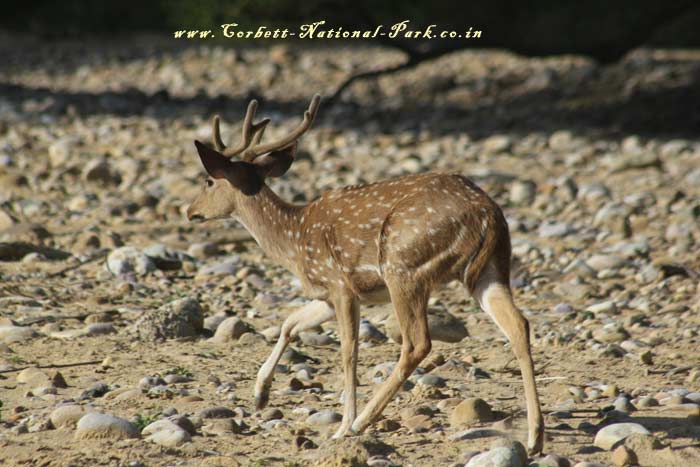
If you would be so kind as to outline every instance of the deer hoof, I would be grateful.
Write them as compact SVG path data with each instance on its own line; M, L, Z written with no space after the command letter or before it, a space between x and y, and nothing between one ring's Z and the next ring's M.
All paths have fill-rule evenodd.
M264 409L267 405L269 401L269 389L265 389L261 391L255 396L255 407L257 411Z

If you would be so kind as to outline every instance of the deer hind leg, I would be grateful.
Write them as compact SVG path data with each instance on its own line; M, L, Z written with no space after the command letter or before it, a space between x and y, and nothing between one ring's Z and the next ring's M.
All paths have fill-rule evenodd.
M344 406L342 423L332 438L340 438L348 434L356 417L357 366L359 342L359 326L360 320L358 299L349 293L345 293L334 301L339 328L342 361L344 373Z
M269 399L269 391L277 364L290 341L303 331L317 326L332 319L335 315L334 309L325 302L316 300L303 306L291 314L283 323L280 336L273 350L268 358L261 367L257 375L255 390L255 401L256 409L260 410L266 406Z
M402 336L402 346L399 361L389 377L384 382L352 425L352 431L357 433L361 432L378 418L406 380L431 350L431 344L427 320L427 303L429 296L429 292L402 278L385 278Z
M528 450L530 454L542 452L544 436L544 422L541 412L534 374L534 369L529 340L529 325L528 321L514 304L509 286L498 280L492 270L486 270L478 282L474 294L483 310L491 317L508 339L519 363L523 380L526 399L528 424Z

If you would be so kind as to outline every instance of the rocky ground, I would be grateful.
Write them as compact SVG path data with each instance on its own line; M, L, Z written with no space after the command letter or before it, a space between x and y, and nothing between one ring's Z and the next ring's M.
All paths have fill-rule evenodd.
M527 59L496 51L465 51L392 76L354 85L340 104L322 106L314 128L303 138L298 161L273 187L290 201L311 200L326 188L430 170L456 170L472 177L502 205L512 228L514 258L513 286L518 304L530 319L540 394L547 422L545 456L528 459L519 443L527 439L523 392L517 365L503 336L458 285L452 283L431 300L432 353L367 435L338 442L329 441L341 413L338 335L334 322L301 336L281 361L268 408L256 414L251 396L257 369L271 350L284 317L305 301L293 276L271 263L234 221L189 225L182 214L199 190L204 176L191 141L211 138L209 120L214 111L223 114L225 136L235 136L248 98L261 97L261 114L274 118L267 135L274 138L295 125L313 92L328 94L351 72L398 62L402 56L391 50L367 47L299 48L292 45L267 48L184 47L158 40L46 42L9 38L0 42L0 283L0 464L25 466L306 465L435 466L700 465L700 227L699 52L638 50L614 66L600 67L582 57ZM399 355L390 307L365 308L360 357L360 402L364 403Z

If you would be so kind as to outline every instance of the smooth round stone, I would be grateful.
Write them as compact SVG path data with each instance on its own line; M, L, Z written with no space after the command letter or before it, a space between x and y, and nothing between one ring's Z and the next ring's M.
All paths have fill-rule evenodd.
M619 445L613 452L611 459L614 465L620 467L629 466L637 464L637 457L634 451L633 451L624 445Z
M558 314L569 314L573 312L575 312L574 311L573 307L568 304L564 303L559 303L554 307L553 311Z
M279 338L281 334L281 326L277 325L273 325L263 330L260 334L268 341L273 341Z
M165 384L165 381L159 377L150 376L146 376L139 380L137 386L141 389L145 390L155 386L157 386Z
M367 342L376 342L378 343L387 341L387 336L383 333L371 323L366 320L362 320L359 327L359 337L360 341Z
M613 403L615 410L626 413L630 413L637 410L635 406L625 397L618 397Z
M146 440L167 447L175 447L191 440L191 435L184 429L172 421L167 419L162 419L154 422L145 427L142 431L142 435L147 436Z
M154 262L145 254L132 246L126 246L115 249L111 252L107 259L107 267L110 272L115 275L119 275L133 273L140 275L145 275L157 269Z
M571 463L567 458L554 454L549 454L545 456L545 457L538 461L539 467L571 467Z
M49 417L52 424L56 429L67 427L73 428L86 413L85 407L75 404L71 404L58 407L52 411Z
M208 242L202 242L200 243L195 243L191 244L187 251L187 254L193 257L200 258L204 258L217 255L220 251L218 245L214 243Z
M629 436L634 433L645 434L651 434L646 428L639 424L635 423L617 423L604 427L598 431L595 437L594 444L595 446L605 450L609 450Z
M183 375L175 374L169 374L164 376L164 381L168 384L172 384L183 383L192 381L192 378L187 377Z
M99 413L88 413L78 421L75 435L76 439L116 439L139 438L140 434L138 428L127 420L112 415Z
M420 377L417 382L418 384L426 386L439 387L446 387L446 381L443 377L436 375L431 374L427 374Z
M488 451L477 455L471 458L465 467L526 467L528 457L525 447L520 443L516 441L510 441L504 438L495 441L493 447Z
M237 434L243 432L243 427L237 423L234 419L216 419L202 427L202 432L205 434L219 436L217 435Z
M89 336L93 336L109 334L116 333L117 331L111 323L106 323L102 322L100 323L96 323L90 324L84 328L85 335Z
M283 419L284 416L282 411L280 409L274 408L269 408L264 410L261 414L261 419L265 421Z
M219 343L223 343L239 339L243 334L252 332L252 327L238 317L230 317L221 322L221 323L217 328L212 341Z
M300 340L306 345L313 346L326 346L331 345L336 343L329 335L310 332L301 332L299 335Z
M483 400L478 398L471 398L463 401L455 407L451 415L450 420L452 425L463 425L481 422L493 421L493 415L492 410L489 404Z
M596 254L590 257L586 262L588 265L596 271L601 271L607 269L616 269L624 265L625 261L623 258L617 256L611 255Z
M215 332L218 327L219 327L221 323L229 317L226 313L218 313L214 315L206 317L203 322L203 328Z
M221 276L234 276L238 270L237 261L226 260L227 261L204 267L199 270L195 278L196 281L204 279L206 280Z
M659 401L656 399L652 397L642 397L637 401L636 405L640 408L646 408L655 407L659 406Z
M430 336L433 341L438 341L452 343L458 342L469 335L468 331L465 325L461 320L445 310L438 308L428 308L428 324ZM400 328L397 320L393 312L385 324L385 329L387 334L394 342L401 343L402 339Z
M595 314L600 313L617 313L617 307L615 302L611 300L606 301L593 304L586 308L586 310Z
M48 381L48 375L39 369L34 367L30 367L23 370L19 372L16 378L17 382L27 384L31 384L36 385L40 382L44 382Z
M526 205L532 203L535 198L537 187L535 183L531 181L515 181L511 186L509 196L509 201L515 205Z
M33 329L29 327L19 326L0 326L0 342L7 344L26 341L35 337L38 335Z
M324 426L340 422L342 420L342 416L338 413L330 410L324 410L315 413L306 418L306 423L312 426Z
M210 419L231 418L235 417L235 413L231 410L227 408L223 407L212 407L202 410L198 415L203 419Z

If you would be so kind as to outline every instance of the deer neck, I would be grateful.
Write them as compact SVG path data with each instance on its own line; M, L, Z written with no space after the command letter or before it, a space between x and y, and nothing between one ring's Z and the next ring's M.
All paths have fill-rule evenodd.
M295 257L297 250L295 242L299 237L303 207L287 203L274 193L268 186L264 185L260 192L252 196L241 197L235 218L246 228L260 246L272 260L292 271L295 270Z

